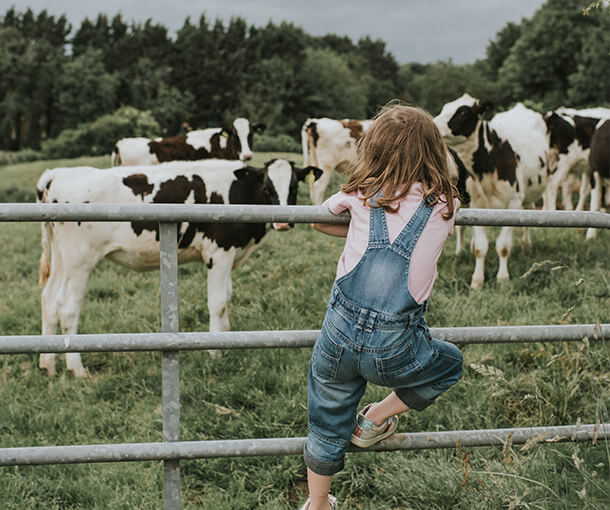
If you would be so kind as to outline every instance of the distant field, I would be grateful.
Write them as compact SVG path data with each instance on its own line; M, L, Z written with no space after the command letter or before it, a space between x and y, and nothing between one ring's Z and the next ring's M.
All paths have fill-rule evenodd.
M347 455L346 469L337 476L333 488L344 509L457 510L490 509L603 509L609 500L610 443L552 444L412 452ZM462 381L427 410L400 418L400 432L559 425L610 421L610 352L607 341L464 347L465 369ZM79 381L66 372L63 357L58 357L58 377L48 380L38 368L36 355L0 356L0 447L162 441L160 354L156 353L93 353L82 355L92 377ZM470 253L454 256L454 239L450 239L439 263L439 274L426 319L431 326L512 325L610 322L610 232L602 232L594 242L584 242L584 229L532 229L533 254L524 257L519 246L520 229L515 229L515 245L509 267L512 279L500 285L488 277L497 271L497 259L490 241L485 287L477 292L468 288L475 258ZM181 353L182 440L301 437L307 434L306 383L309 349L228 351L213 359L205 352ZM341 240L319 234L306 225L298 225L290 232L270 232L260 248L234 273L231 321L234 330L319 329L342 246ZM5 509L146 509L162 507L162 463L148 462L0 468L0 508ZM305 467L300 456L182 461L182 507L186 509L297 509L305 496ZM104 261L92 273L80 322L81 333L160 331L159 272L135 273ZM37 285L41 226L31 223L0 224L0 335L40 334L40 290ZM179 268L181 331L207 331L206 267L193 263ZM110 157L31 163L0 167L0 189L33 190L38 176L47 167L83 165L108 166ZM387 390L370 385L363 401L381 398ZM535 262L553 261L519 280ZM254 167L279 154L257 154ZM304 185L299 192L299 204L309 204ZM330 187L336 191L342 178L335 176ZM301 164L301 154L288 154L289 158Z

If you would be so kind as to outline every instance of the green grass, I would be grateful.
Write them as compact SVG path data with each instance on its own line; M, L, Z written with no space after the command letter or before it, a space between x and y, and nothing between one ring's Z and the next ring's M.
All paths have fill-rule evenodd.
M347 455L346 469L338 474L332 487L345 509L601 509L607 507L610 454L608 441L597 442L475 448ZM463 380L429 408L400 419L399 431L429 431L609 422L610 366L607 342L470 346L463 348L465 363ZM0 447L162 441L160 353L85 353L82 358L92 377L82 381L66 373L62 356L58 357L58 377L49 380L37 367L37 355L0 356ZM474 262L472 254L453 255L454 241L451 237L439 263L439 275L426 318L431 326L554 324L609 322L610 302L608 255L610 232L602 232L594 242L584 242L584 229L532 229L533 254L523 256L515 229L515 246L510 262L511 280L498 285L491 277L497 270L497 257L491 248L486 269L488 280L480 292L468 288ZM181 440L194 440L306 436L306 378L309 349L229 350L214 358L205 352L181 352ZM234 330L319 329L343 241L320 234L301 224L290 232L270 232L260 248L233 274L232 325ZM60 509L145 509L162 507L162 464L157 462L78 465L0 467L0 508L5 509L41 508ZM181 461L183 509L297 509L305 494L305 468L301 456ZM97 266L90 279L79 330L83 333L160 331L159 272L135 273L105 261ZM40 290L37 285L41 227L32 223L0 224L0 335L40 334ZM206 271L202 263L179 266L181 331L207 331ZM29 190L45 168L75 163L105 166L107 157L84 160L37 162L0 168L1 184ZM370 385L363 400L381 399L387 390ZM470 365L499 368L498 376L482 375ZM533 263L554 260L521 280ZM309 203L304 186L298 195L300 204ZM277 155L258 154L255 165ZM330 188L336 189L342 179L336 176Z

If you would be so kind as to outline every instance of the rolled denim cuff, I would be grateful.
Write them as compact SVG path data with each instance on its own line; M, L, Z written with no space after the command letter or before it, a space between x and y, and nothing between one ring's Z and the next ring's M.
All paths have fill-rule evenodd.
M423 410L434 402L434 400L429 400L422 397L413 391L407 388L394 388L394 391L401 401L410 408L419 411Z
M303 452L304 456L304 460L306 465L310 470L319 475L326 476L331 476L338 472L342 470L344 466L344 460L333 462L328 462L322 461L311 456L307 450L307 444L305 444Z

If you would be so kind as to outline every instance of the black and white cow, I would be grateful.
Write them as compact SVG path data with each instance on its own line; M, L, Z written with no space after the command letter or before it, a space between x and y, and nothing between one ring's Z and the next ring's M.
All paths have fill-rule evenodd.
M601 119L597 125L591 141L591 145L588 160L591 173L592 186L590 208L591 211L599 211L602 207L606 207L610 205L610 119ZM596 229L588 228L586 235L586 239L593 239L596 235ZM605 200L603 196L605 190Z
M489 121L482 120L482 115L489 106L465 93L463 96L443 106L440 114L433 119L444 137L459 137L460 142L453 146L468 170L469 175L466 182L466 188L470 196L470 205L475 208L499 208L520 209L531 205L543 194L548 178L548 145L546 137L546 127L542 116L519 103L510 110L497 114ZM484 261L489 247L485 227L474 226L473 247L476 260L471 286L477 290L484 284ZM498 280L509 279L508 260L512 247L512 227L503 227L495 243L499 258ZM524 229L523 246L525 252L530 249L529 229Z
M309 176L319 178L323 171L313 167L297 169L292 161L280 160L268 161L263 168L253 168L240 161L209 160L196 162L171 162L154 166L118 167L101 170L89 167L48 169L44 172L37 183L38 201L49 203L203 203L291 205L296 203L298 182ZM158 222L48 222L42 224L42 254L40 264L40 280L44 288L42 292L42 334L55 334L59 321L62 334L75 334L89 275L98 262L105 257L125 267L140 271L159 268L159 239ZM210 317L210 332L224 331L230 328L228 310L232 290L231 270L236 267L257 247L267 231L265 224L213 223L183 223L179 225L178 263L202 261L208 266L208 306ZM79 376L85 376L86 372L77 353L66 354L67 368ZM51 375L55 373L55 354L41 354L40 365ZM289 228L288 224L273 224L280 231Z
M123 165L123 166L148 165L177 160L190 161L209 159L250 160L253 156L252 149L252 131L261 132L266 128L263 124L257 124L251 127L249 121L244 118L236 118L231 128L218 127L189 131L186 135L171 137L150 139L141 137L125 138L118 141L112 154L112 166Z
M595 128L601 120L610 118L610 108L593 108L578 110L562 107L556 110L547 112L544 117L548 132L550 150L549 155L550 166L553 171L547 187L547 195L546 204L549 209L555 210L559 187L562 188L563 205L566 210L573 210L570 186L572 177L580 181L579 199L575 210L583 210L586 197L590 190L589 183L590 179L589 170L587 163L592 139Z
M325 192L332 174L333 170L344 171L356 155L356 142L371 125L372 120L358 120L348 119L338 120L327 118L312 118L306 120L301 129L301 134L304 165L311 164L322 169L323 173L322 177L310 185L310 195L313 204L320 205L324 200Z

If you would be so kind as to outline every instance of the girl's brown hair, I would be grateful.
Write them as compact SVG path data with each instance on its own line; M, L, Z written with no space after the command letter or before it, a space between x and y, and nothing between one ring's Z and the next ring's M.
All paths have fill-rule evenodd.
M397 212L399 205L393 208L392 204L405 196L414 182L422 182L424 189L424 199L432 198L429 204L437 204L442 194L447 201L448 211L442 217L447 220L454 216L454 198L458 196L457 190L450 177L447 147L430 115L423 110L393 102L385 106L375 117L373 124L359 140L357 155L349 179L340 189L347 193L359 191L365 204L379 191L383 191L382 198L376 197L376 207L382 207L389 212Z

